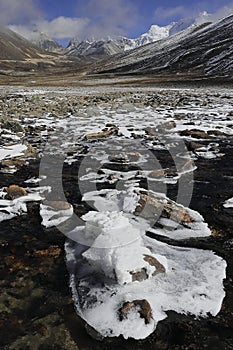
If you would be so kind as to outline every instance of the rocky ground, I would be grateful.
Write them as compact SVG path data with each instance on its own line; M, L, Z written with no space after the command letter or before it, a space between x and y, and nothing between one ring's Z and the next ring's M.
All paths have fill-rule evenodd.
M141 186L146 188L148 178L155 177L167 185L167 196L176 201L178 188L177 181L167 181L175 178L177 174L168 151L160 147L165 140L158 135L172 135L181 139L191 153L196 169L193 174L194 178L190 208L200 212L212 231L211 237L184 239L178 242L167 236L159 239L170 244L213 251L227 261L227 278L223 281L226 293L221 310L217 316L197 319L191 315L181 315L169 310L167 319L159 323L155 332L144 340L137 341L120 338L107 338L101 341L92 338L86 331L85 323L76 315L69 285L69 277L65 262L64 244L66 237L55 227L46 227L41 225L40 200L27 201L27 212L2 221L0 225L1 272L0 319L0 338L1 348L5 350L28 349L68 349L179 349L233 349L233 260L232 256L233 244L233 209L224 207L224 202L233 196L233 167L232 160L233 138L233 95L231 91L214 87L202 89L173 89L118 87L113 88L101 87L66 89L61 88L51 89L13 87L1 88L0 142L2 151L8 146L9 155L0 152L0 186L3 190L13 184L26 188L28 192L39 185L35 182L24 182L30 179L37 179L39 175L41 158L50 135L56 134L56 127L64 128L64 120L78 132L78 137L71 136L71 142L66 149L67 158L63 168L63 186L66 199L70 202L75 212L79 217L90 209L86 203L81 201L81 193L77 179L78 170L90 148L109 139L119 140L123 138L144 144L160 162L164 171L162 173L150 168L144 169L139 180ZM114 188L118 180L119 173L138 170L118 160L100 170L98 188ZM20 144L21 151L13 155L12 147ZM60 141L52 145L58 150L63 147L60 134ZM153 233L147 235L154 237Z

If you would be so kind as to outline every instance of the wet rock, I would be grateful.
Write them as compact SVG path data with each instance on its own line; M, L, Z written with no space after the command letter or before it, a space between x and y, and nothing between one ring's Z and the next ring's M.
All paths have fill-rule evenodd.
M199 143L192 141L188 143L187 146L190 151L194 151L202 147L203 147L203 145Z
M27 191L23 188L17 185L10 185L7 189L6 187L7 196L6 194L6 199L15 200L13 199L19 198L23 196L25 196L27 195Z
M118 132L118 128L116 127L112 127L112 128L105 130L104 130L100 132L87 134L85 135L85 139L88 140L93 139L104 138L112 135L116 135Z
M39 257L48 257L57 258L61 255L62 251L61 250L58 246L52 245L47 249L39 250L34 252L34 256Z
M216 130L209 130L208 129L207 134L213 136L211 135L216 136L226 136L228 135L223 132L219 130L215 129Z
M105 338L104 337L92 327L88 324L87 325L86 323L85 328L87 332L92 338L96 340L101 341Z
M190 136L194 138L201 139L209 139L210 136L204 131L203 131L196 129L190 129L192 130L185 129L187 130L182 130L180 133L181 136Z
M128 315L131 311L138 311L141 318L143 318L145 322L145 324L149 324L153 317L152 316L152 312L151 307L148 301L144 299L140 300L135 300L131 302L125 302L121 308L119 309L118 313L120 321L122 321L125 319L127 319Z

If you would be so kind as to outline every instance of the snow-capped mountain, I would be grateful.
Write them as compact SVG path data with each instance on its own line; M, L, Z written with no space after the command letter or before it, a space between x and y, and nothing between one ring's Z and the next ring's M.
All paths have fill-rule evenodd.
M164 26L152 25L148 31L137 38L136 39L132 39L124 38L127 39L124 48L125 51L144 45L160 40L169 36L170 35L170 31L174 23Z
M101 63L94 71L96 73L98 72L120 74L128 73L143 74L174 74L181 73L186 75L209 76L233 76L233 15L230 16L215 23L211 24L206 23L197 25L192 25L184 30L164 39L123 53Z
M174 23L164 26L152 25L147 32L138 37L139 38L132 39L125 37L109 38L99 40L91 39L81 41L77 38L72 38L66 50L66 55L77 56L96 56L111 55L136 48L137 47L160 40L169 36L170 29L171 29Z
M205 23L210 21L210 15L206 12L201 12L198 17L187 18L182 20L178 22L173 22L166 26L160 26L155 24L150 27L148 31L144 33L137 38L133 39L125 37L107 38L99 40L91 39L81 41L77 38L73 38L70 42L66 50L66 55L77 56L107 56L130 50L148 44L161 40L182 31L188 27L197 25Z

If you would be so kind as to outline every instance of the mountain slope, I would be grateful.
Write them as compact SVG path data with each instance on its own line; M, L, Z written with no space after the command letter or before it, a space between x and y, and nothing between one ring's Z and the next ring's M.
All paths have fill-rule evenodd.
M197 26L192 26L179 33L154 43L146 45L122 54L112 57L111 61L102 62L102 67L98 66L94 72L129 73L173 73L182 72L186 73L191 72L209 75L225 75L232 74L233 70L233 62L232 58L233 50L233 15L214 24Z
M32 39L32 43L39 47L41 49L50 52L62 52L62 46L61 46L54 40L46 34L44 33L37 33L37 34L33 40Z
M22 37L11 30L4 27L0 26L0 60L24 60L30 58L40 58L43 53L43 51L38 48Z
M125 37L110 38L99 40L87 40L81 41L75 38L71 40L67 48L65 53L69 56L91 56L93 57L108 56L129 50L133 49L140 46L157 41L169 36L169 32L173 25L171 24L163 27L156 25L152 25L148 31L137 38L136 39L132 39Z
M93 41L89 40L81 41L81 42L75 39L73 39L70 43L65 52L67 56L82 56L95 58L96 57L108 56L113 55L119 53L123 51L123 44L113 39Z

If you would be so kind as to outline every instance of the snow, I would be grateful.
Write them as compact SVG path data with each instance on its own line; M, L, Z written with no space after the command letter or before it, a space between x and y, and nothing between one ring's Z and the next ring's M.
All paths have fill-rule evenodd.
M0 160L13 158L16 157L24 155L24 153L23 153L27 148L27 146L23 144L14 144L16 145L12 145L1 147L0 152Z
M41 194L37 193L29 193L25 196L20 197L13 200L5 200L4 198L6 194L7 193L2 190L0 192L0 203L0 222L5 220L9 220L17 216L27 213L27 207L26 203L29 202L38 201L42 200Z
M233 208L233 198L231 198L226 201L225 202L223 205L225 208Z
M166 311L173 310L179 313L188 314L190 313L198 317L206 317L208 313L215 315L220 311L221 305L225 294L222 281L225 277L226 262L211 251L187 248L180 248L167 245L156 240L144 237L144 245L151 247L152 251L150 254L161 255L167 260L168 269L165 274L159 274L144 281L122 284L105 284L101 286L92 287L86 297L86 307L81 307L76 281L80 280L80 286L85 287L89 286L89 274L80 279L79 273L78 244L77 246L68 241L65 246L68 259L67 265L70 273L70 281L76 308L84 320L99 332L104 337L108 336L111 337L122 335L126 339L130 337L137 339L141 339L145 338L154 331L158 322L166 317ZM149 324L145 324L144 320L140 318L139 314L135 311L130 314L129 318L119 321L117 311L124 302L145 299L151 304L153 318ZM124 263L130 255L121 255L122 268ZM88 272L94 274L94 270Z
M62 210L57 210L52 207L48 205L42 204L40 204L40 215L42 218L42 222L41 224L47 228L55 226L57 226L62 223L66 221L68 219L73 215L73 208L71 205L70 208Z

